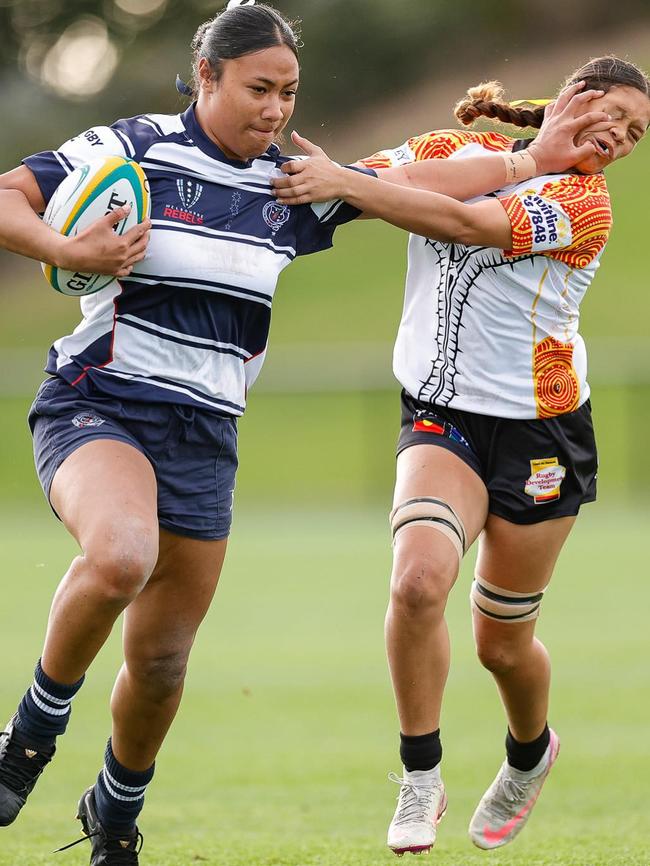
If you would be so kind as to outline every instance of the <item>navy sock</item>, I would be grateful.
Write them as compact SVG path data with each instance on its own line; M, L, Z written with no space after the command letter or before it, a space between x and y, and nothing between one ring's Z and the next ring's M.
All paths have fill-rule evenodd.
M535 768L542 758L550 742L550 732L547 724L541 735L533 741L526 743L521 743L515 739L509 729L506 738L506 748L508 764L514 768L523 771L529 771Z
M440 739L440 729L424 735L411 736L400 733L400 757L405 768L410 772L416 770L431 770L441 762L442 754L442 747Z
M129 770L119 763L113 753L110 738L106 749L104 766L98 777L94 790L98 816L105 829L112 833L126 833L132 831L135 826L137 818L144 804L145 791L154 774L155 764L145 771L135 771Z
M63 685L53 680L42 670L40 658L35 669L34 682L25 694L20 704L15 727L25 735L32 737L40 742L51 743L58 736L65 732L71 713L71 702L83 683L84 677L71 685Z

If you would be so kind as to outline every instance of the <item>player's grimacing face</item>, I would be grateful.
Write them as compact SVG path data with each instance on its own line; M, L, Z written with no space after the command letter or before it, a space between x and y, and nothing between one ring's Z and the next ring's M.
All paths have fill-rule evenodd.
M585 107L585 111L600 111L608 113L612 119L611 129L605 131L585 129L576 139L577 146L591 139L596 146L596 153L574 167L583 173L590 174L599 172L613 162L630 154L638 142L645 134L650 123L650 98L636 88L625 85L612 86L603 96L593 100Z
M264 153L286 126L293 113L299 78L298 60L287 45L279 45L234 59L224 61L220 79L202 87L198 105L199 120L211 137L215 139L227 157L242 160L252 159Z

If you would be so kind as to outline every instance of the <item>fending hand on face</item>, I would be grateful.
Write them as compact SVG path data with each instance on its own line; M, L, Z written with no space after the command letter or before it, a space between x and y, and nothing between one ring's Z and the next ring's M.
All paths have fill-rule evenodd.
M564 89L557 98L546 107L544 121L538 135L529 148L535 159L540 174L555 173L562 172L573 167L596 152L598 147L592 139L585 141L580 145L575 145L581 133L588 128L593 132L609 130L612 126L612 119L606 112L589 110L591 102L603 96L603 90L584 90L585 82L581 81Z

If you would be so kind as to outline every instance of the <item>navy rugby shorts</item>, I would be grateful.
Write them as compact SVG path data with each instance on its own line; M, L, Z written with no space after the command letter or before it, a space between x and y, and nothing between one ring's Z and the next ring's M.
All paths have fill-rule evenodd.
M401 401L401 429L398 440L397 453L413 445L428 444L444 448L455 454L479 475L485 484L489 495L489 512L516 524L533 524L560 517L577 515L581 505L595 500L598 461L589 400L573 412L547 419L521 420L494 417L422 403L403 390Z
M54 475L65 459L84 443L98 439L107 439L125 442L140 451L152 464L157 482L159 524L172 533L209 541L227 537L231 528L233 499L237 466L237 419L178 404L123 401L108 397L85 398L64 380L54 376L42 383L30 410L29 421L33 436L35 461L39 479L48 500Z

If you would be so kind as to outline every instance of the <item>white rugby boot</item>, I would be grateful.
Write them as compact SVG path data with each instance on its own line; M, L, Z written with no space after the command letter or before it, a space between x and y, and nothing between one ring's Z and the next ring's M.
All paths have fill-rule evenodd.
M500 847L512 841L523 829L538 798L544 783L559 753L560 743L556 733L550 729L550 743L543 757L537 766L530 772L520 771L512 767L505 761L495 779L482 798L471 820L469 827L469 835L472 842L479 848L488 850Z
M403 779L391 772L388 779L400 785L397 807L388 831L387 845L396 855L401 856L407 852L417 854L429 852L435 843L437 826L444 815L447 807L447 800L438 765L434 770L410 772L403 768Z

